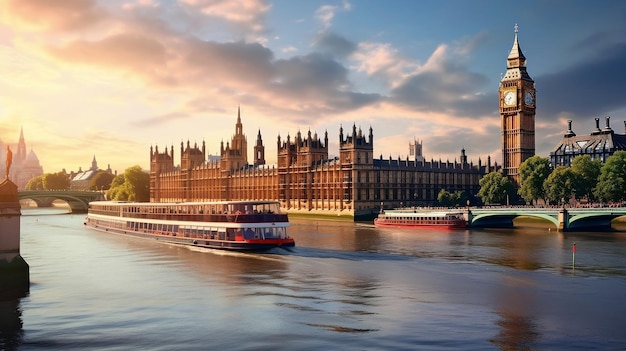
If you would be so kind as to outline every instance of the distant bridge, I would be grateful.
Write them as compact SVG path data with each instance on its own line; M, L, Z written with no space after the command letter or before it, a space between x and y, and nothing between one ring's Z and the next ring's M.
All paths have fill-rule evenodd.
M512 228L514 219L520 216L525 216L543 219L553 224L560 231L608 231L612 230L611 223L612 220L622 216L626 216L626 208L622 207L608 208L513 208L507 207L497 208L472 208L465 212L466 219L470 228Z
M103 192L93 191L81 191L63 190L55 191L33 190L23 190L18 192L20 200L27 199L33 200L37 205L39 207L51 207L53 200L61 200L66 202L70 207L72 213L87 213L89 202L99 200L105 200Z

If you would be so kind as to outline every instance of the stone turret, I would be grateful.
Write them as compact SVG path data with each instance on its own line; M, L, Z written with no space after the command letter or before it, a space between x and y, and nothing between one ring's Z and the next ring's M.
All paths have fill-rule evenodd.
M265 160L265 148L264 146L260 130L260 128L258 132L256 144L254 148L254 165L256 166L265 165L266 161Z

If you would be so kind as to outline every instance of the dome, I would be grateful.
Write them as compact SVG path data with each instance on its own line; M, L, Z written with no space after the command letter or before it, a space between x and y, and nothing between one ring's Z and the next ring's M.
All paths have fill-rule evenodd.
M31 149L26 158L24 164L30 166L39 166L39 161L37 156L33 150Z

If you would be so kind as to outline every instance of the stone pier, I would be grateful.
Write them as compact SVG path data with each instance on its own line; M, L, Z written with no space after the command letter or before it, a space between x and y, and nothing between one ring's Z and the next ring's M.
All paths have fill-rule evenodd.
M564 208L563 208L559 211L558 218L558 222L559 222L557 230L561 232L565 232L568 231L569 223L570 219L569 216L569 212Z
M0 300L9 299L24 296L29 290L29 267L20 254L20 226L21 208L18 195L17 186L7 178L0 183Z

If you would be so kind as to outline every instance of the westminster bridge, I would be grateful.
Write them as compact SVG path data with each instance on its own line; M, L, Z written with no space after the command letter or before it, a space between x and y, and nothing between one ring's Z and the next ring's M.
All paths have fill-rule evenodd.
M22 200L29 199L34 201L38 207L51 207L54 200L61 200L66 202L71 209L71 213L87 213L89 202L99 200L105 200L103 192L93 191L63 190L54 191L38 190L23 190L18 192L19 199Z
M487 208L472 208L464 210L464 215L470 228L512 228L514 219L518 217L523 216L542 219L554 224L557 230L566 232L579 231L612 231L611 221L622 216L626 216L626 207L570 208L510 207L489 207Z

